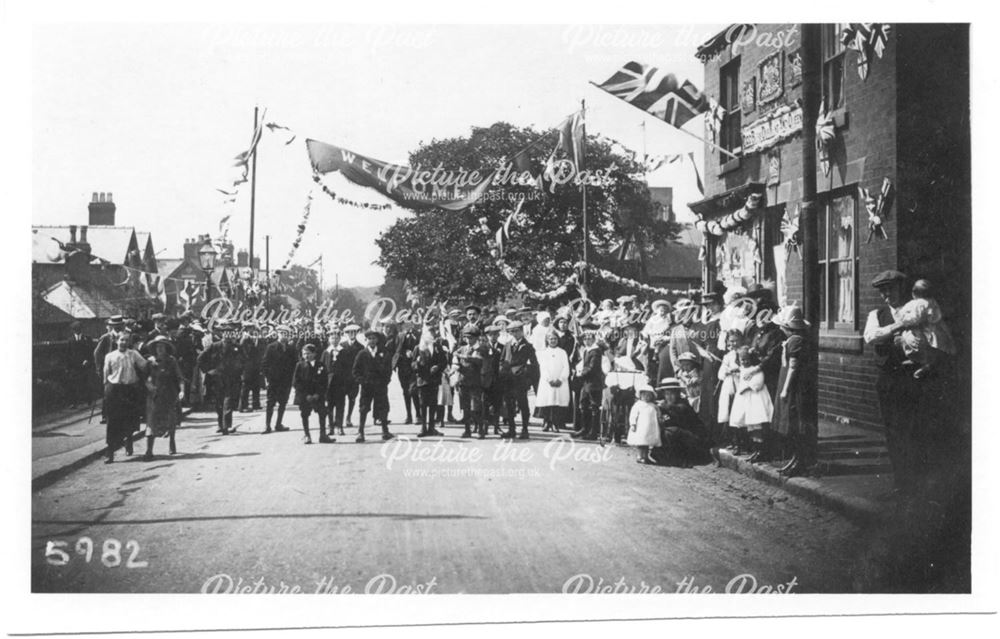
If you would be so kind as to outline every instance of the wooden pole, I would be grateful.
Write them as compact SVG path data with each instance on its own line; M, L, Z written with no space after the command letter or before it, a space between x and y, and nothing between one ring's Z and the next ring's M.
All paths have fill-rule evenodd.
M819 329L822 320L819 300L820 286L824 285L819 267L818 224L816 193L816 162L815 127L821 95L820 61L820 26L816 24L801 24L803 122L802 137L802 198L799 223L803 241L802 254L803 314L811 326L811 343L818 348ZM816 424L818 409L818 372L817 357L811 357L804 373L812 383L805 386L808 391L805 397L804 416L806 423Z
M582 200L583 234L583 248L582 252L584 265L584 269L581 275L581 283L586 291L589 279L589 265L588 250L589 238L587 212L586 185L585 181L581 181ZM582 171L584 162L583 154L586 138L585 116L586 112L585 100L581 100L582 138L580 148L579 166L577 168L578 174Z
M253 130L254 134L254 144L251 163L251 189L249 245L249 263L251 267L251 278L253 281L254 245L255 223L255 197L256 175L256 166L257 150L259 147L259 141L256 137L258 125L258 106L254 107L254 126Z
M266 234L265 239L265 262L266 278L265 280L267 288L266 287L267 295L266 294L268 306L270 301L270 290L271 286L269 262L269 244L270 236Z

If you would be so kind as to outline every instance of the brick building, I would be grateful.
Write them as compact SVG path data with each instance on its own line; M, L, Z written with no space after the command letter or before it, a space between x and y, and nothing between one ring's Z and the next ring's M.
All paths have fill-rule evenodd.
M790 240L802 199L802 74L818 78L827 118L820 117L828 141L816 158L819 313L819 416L866 426L880 426L872 350L863 343L862 333L868 313L882 302L870 283L876 273L890 268L930 280L960 349L963 397L956 397L956 407L967 419L971 392L969 348L971 344L971 229L968 26L954 24L820 25L818 43L803 42L800 24L746 25L737 23L702 45L695 54L705 65L705 91L726 110L721 119L706 117L706 139L713 139L736 158L709 147L705 150L705 199L691 204L707 246L702 278L709 286L718 279L730 287L772 280L781 304L802 303L803 277L801 250ZM891 187L879 228L870 228L864 189L876 198L885 186ZM815 47L816 68L802 68L802 45ZM878 39L841 38L855 26Z

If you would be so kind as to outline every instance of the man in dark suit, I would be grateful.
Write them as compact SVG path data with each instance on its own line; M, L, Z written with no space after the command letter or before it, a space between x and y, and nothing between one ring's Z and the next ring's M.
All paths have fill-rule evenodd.
M483 434L492 423L495 435L500 435L500 417L504 409L504 385L499 375L500 363L504 353L504 346L498 342L500 326L493 324L485 328L486 339L482 349L483 359L484 417L484 423Z
M259 337L254 328L254 333L245 335L239 344L244 357L244 366L241 378L240 412L248 412L248 410L260 410L261 406L260 399L260 386L262 351Z
M213 393L218 422L218 432L226 436L233 428L233 413L239 402L240 378L243 368L243 358L234 334L235 327L224 323L220 328L223 334L221 340L214 343L198 357L198 366L212 381Z
M517 411L521 413L522 429L518 439L529 439L528 428L530 413L527 392L538 372L538 365L534 349L525 337L523 323L519 321L508 324L508 331L513 340L505 349L500 366L500 378L505 386L505 414L509 430L501 436L510 439L515 437L515 419Z
M352 355L353 351L348 350L342 340L342 330L338 327L333 325L328 332L328 346L321 356L321 360L327 373L326 403L331 436L336 426L340 435L344 435L344 413L348 387L354 384L352 373L353 361Z
M419 336L412 325L408 330L400 334L393 331L387 332L386 349L392 356L392 367L396 372L402 391L407 416L405 424L413 424L413 415L411 406L416 407L419 415L419 396L411 392L415 389L412 361L419 342Z
M309 417L314 410L318 416L320 431L319 443L332 443L336 441L328 436L326 430L326 416L325 397L328 378L326 368L322 362L318 360L315 346L309 342L302 348L302 358L296 365L293 376L293 386L295 390L295 403L299 406L305 444L312 444L309 428Z
M269 344L265 351L262 363L262 368L267 386L267 395L265 425L264 435L272 432L271 425L274 407L278 406L277 423L273 431L285 431L289 430L282 422L292 383L295 367L298 361L298 352L296 348L291 342L291 336L289 327L280 327L278 331L279 335L278 341Z
M195 375L195 368L198 356L202 350L201 340L196 335L191 326L192 315L186 311L179 319L179 326L174 337L175 349L175 356L181 369L183 379L184 393L183 405L188 405L191 400L191 388Z
M349 324L343 330L344 335L343 341L347 355L353 369L353 363L359 353L364 349L364 345L358 340L358 334L361 328L356 324ZM353 378L353 373L347 389L347 406L345 424L348 427L352 427L351 418L359 391L359 385Z
M583 327L583 334L582 339L584 347L581 353L577 371L577 377L580 381L580 410L582 423L579 429L571 433L571 437L587 440L596 440L600 432L600 412L605 379L603 367L603 350L597 340L598 325L586 323Z
M373 423L381 422L382 440L389 440L395 436L388 431L387 417L388 413L388 385L391 378L391 357L382 346L382 334L369 329L365 334L367 345L357 355L352 369L353 377L360 387L359 416L359 428L356 443L365 442L364 432L365 424L369 412L373 413Z
M94 341L83 334L80 322L75 321L70 324L71 334L67 342L65 361L67 374L67 385L72 408L90 400L93 386L92 379L94 348Z
M162 313L154 313L151 318L154 327L146 335L138 351L145 357L153 355L150 345L156 337L163 336L173 341L168 325L168 319L166 315Z
M418 346L413 359L413 368L418 397L418 420L422 429L417 437L438 436L442 434L434 428L438 408L437 404L442 375L448 364L447 350L439 336L439 324L435 318L427 318L425 328L431 338Z

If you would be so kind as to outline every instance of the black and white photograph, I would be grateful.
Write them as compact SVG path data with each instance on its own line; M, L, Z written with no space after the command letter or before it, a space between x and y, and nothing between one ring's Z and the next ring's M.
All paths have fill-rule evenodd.
M6 192L19 191L12 230L11 395L15 447L9 448L11 592L24 613L5 625L12 635L296 629L589 620L843 615L996 615L993 496L990 335L973 321L974 273L977 317L992 296L987 194L973 214L973 184L989 193L990 145L976 127L992 116L972 73L973 41L990 39L993 25L922 3L873 12L862 3L834 7L829 21L747 5L650 9L573 7L533 17L531 6L472 14L409 7L347 17L317 3L203 3L154 14L117 2L79 4L6 2L4 70L16 71L3 123L26 144L5 154Z

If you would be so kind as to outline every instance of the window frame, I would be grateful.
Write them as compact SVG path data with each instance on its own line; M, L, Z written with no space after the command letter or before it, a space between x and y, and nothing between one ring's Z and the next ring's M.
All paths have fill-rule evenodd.
M822 61L821 65L821 77L822 97L829 111L838 111L846 108L846 94L845 89L847 73L846 68L846 54L847 48L840 40L839 34L847 27L846 23L823 23L821 31L821 43L820 48ZM839 64L839 70L840 103L835 105L830 99L832 89L833 75L829 70L834 64Z
M742 148L742 120L740 76L741 56L736 56L719 68L720 89L719 93L720 105L725 111L719 133L719 147L737 156L741 156ZM737 161L719 151L719 167L724 169L727 163ZM728 143L727 134L732 136L732 147Z
M858 230L859 210L859 199L856 186L833 190L818 200L818 221L822 226L823 242L818 248L820 252L818 263L821 290L820 331L827 333L857 333L859 325L858 292L859 271ZM836 285L835 266L842 263L850 263L852 269L853 319L849 322L837 321L837 309L831 303L831 291ZM833 257L836 240L836 228L832 214L834 201L848 197L852 206L852 226L850 248L850 255L843 257Z

